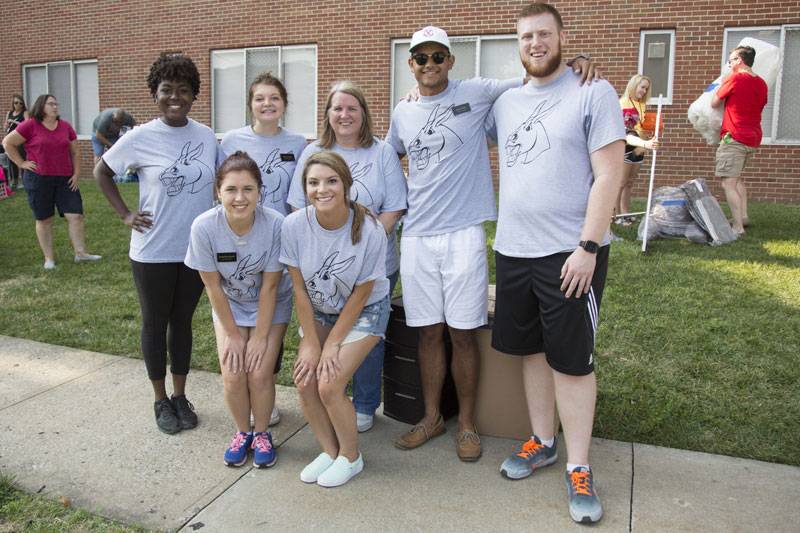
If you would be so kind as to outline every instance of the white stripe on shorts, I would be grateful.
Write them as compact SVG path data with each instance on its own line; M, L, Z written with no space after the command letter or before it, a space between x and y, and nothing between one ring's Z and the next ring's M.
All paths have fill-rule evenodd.
M590 290L588 294L587 303L588 308L592 325L593 333L593 341L595 337L598 325L598 312L597 305L593 289L590 286Z

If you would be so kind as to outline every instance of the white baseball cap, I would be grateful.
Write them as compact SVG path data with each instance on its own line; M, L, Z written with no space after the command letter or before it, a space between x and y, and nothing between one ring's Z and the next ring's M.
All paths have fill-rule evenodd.
M430 42L441 44L450 50L450 42L447 34L443 29L433 26L427 26L413 34L409 48L410 52L419 45Z

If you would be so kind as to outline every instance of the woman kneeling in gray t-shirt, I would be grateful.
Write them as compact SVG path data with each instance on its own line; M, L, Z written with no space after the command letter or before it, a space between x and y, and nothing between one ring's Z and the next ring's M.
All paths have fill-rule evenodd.
M192 224L185 264L199 272L210 300L226 402L237 430L224 456L224 463L230 466L241 466L246 462L249 448L254 450L253 464L257 468L273 466L277 459L271 436L267 428L275 397L274 370L287 324L291 316L291 289L280 290L283 267L279 260L281 227L284 217L275 210L258 205L262 183L259 167L245 152L237 151L223 162L215 177L216 190L221 204L198 216ZM255 430L250 432L249 417L252 410Z
M332 487L344 484L363 469L363 460L359 451L355 410L345 394L346 385L369 352L385 334L389 313L389 282L385 274L386 233L366 207L352 201L350 195L353 180L347 164L337 153L320 151L307 158L302 175L302 184L310 205L286 217L282 230L280 261L288 267L292 278L301 338L293 376L299 392L304 413L323 452L300 473L301 481Z

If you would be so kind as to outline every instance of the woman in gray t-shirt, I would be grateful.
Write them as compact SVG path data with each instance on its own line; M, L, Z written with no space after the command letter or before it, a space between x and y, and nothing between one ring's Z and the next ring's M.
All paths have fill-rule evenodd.
M351 199L370 209L386 230L388 242L386 252L386 274L390 282L390 295L399 277L399 255L397 251L395 226L407 207L407 185L400 161L393 147L387 143L374 137L373 125L368 105L362 90L350 81L341 81L333 86L328 96L321 128L322 132L319 140L307 146L300 157L288 196L288 203L294 208L299 209L307 206L306 192L301 186L301 176L305 162L312 154L329 149L343 157L349 168L353 181ZM381 389L384 354L384 344L381 340L365 359L353 377L353 401L356 411L359 432L367 431L373 426L374 414L381 401Z
M291 181L300 156L307 144L306 137L280 126L288 105L288 94L282 81L269 73L260 73L250 84L247 95L247 107L250 114L251 124L227 132L221 139L220 145L224 154L231 154L238 150L244 151L256 161L260 170L262 183L259 204L273 209L284 215L290 212L287 201ZM279 295L287 294L291 306L291 282L287 272L282 279ZM270 419L270 425L278 424L280 418L280 412L275 404ZM276 374L280 367L280 358L276 368Z
M304 412L323 452L300 473L301 481L328 487L341 486L363 469L363 460L359 451L355 409L345 393L347 383L369 352L384 335L389 313L389 283L385 273L386 234L371 212L351 199L353 180L347 164L341 156L332 152L320 152L309 157L302 173L302 183L311 205L288 216L282 228L280 260L287 266L292 277L297 313L302 335L293 374L301 399Z
M227 406L237 427L237 431L224 455L224 462L230 466L240 466L246 462L249 448L254 450L253 464L256 468L273 466L277 458L267 427L275 396L274 369L291 311L284 303L276 304L283 267L279 260L282 216L275 210L258 205L262 181L257 163L244 152L237 151L223 162L215 178L216 189L221 205L198 216L192 224L190 241L185 260L186 266L199 271L212 307L214 326ZM250 411L254 414L254 432L250 432Z
M195 217L213 206L212 184L217 163L218 145L213 130L188 117L200 89L200 77L196 65L185 55L164 53L152 64L147 81L150 92L160 112L160 116L130 131L104 153L94 168L94 175L102 191L123 222L132 229L129 256L142 314L141 350L155 397L154 412L158 429L169 434L196 427L198 422L194 407L186 397L185 390L192 355L192 317L204 287L199 275L183 263L189 240L190 226ZM123 174L129 169L135 169L139 177L139 199L133 210L128 207L113 180L114 174ZM168 351L173 394L168 397L165 383Z

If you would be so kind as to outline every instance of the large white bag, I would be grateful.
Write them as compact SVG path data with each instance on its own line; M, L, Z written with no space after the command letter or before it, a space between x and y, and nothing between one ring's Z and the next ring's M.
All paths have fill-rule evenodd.
M688 112L688 120L710 145L718 144L723 114L722 108L712 108L710 104L713 95L719 86L722 78L730 72L730 68L726 64L721 75L708 86L700 97L690 105ZM738 46L749 46L755 49L756 54L753 71L767 83L770 95L772 94L779 67L779 51L778 47L757 39L747 37L741 40Z

